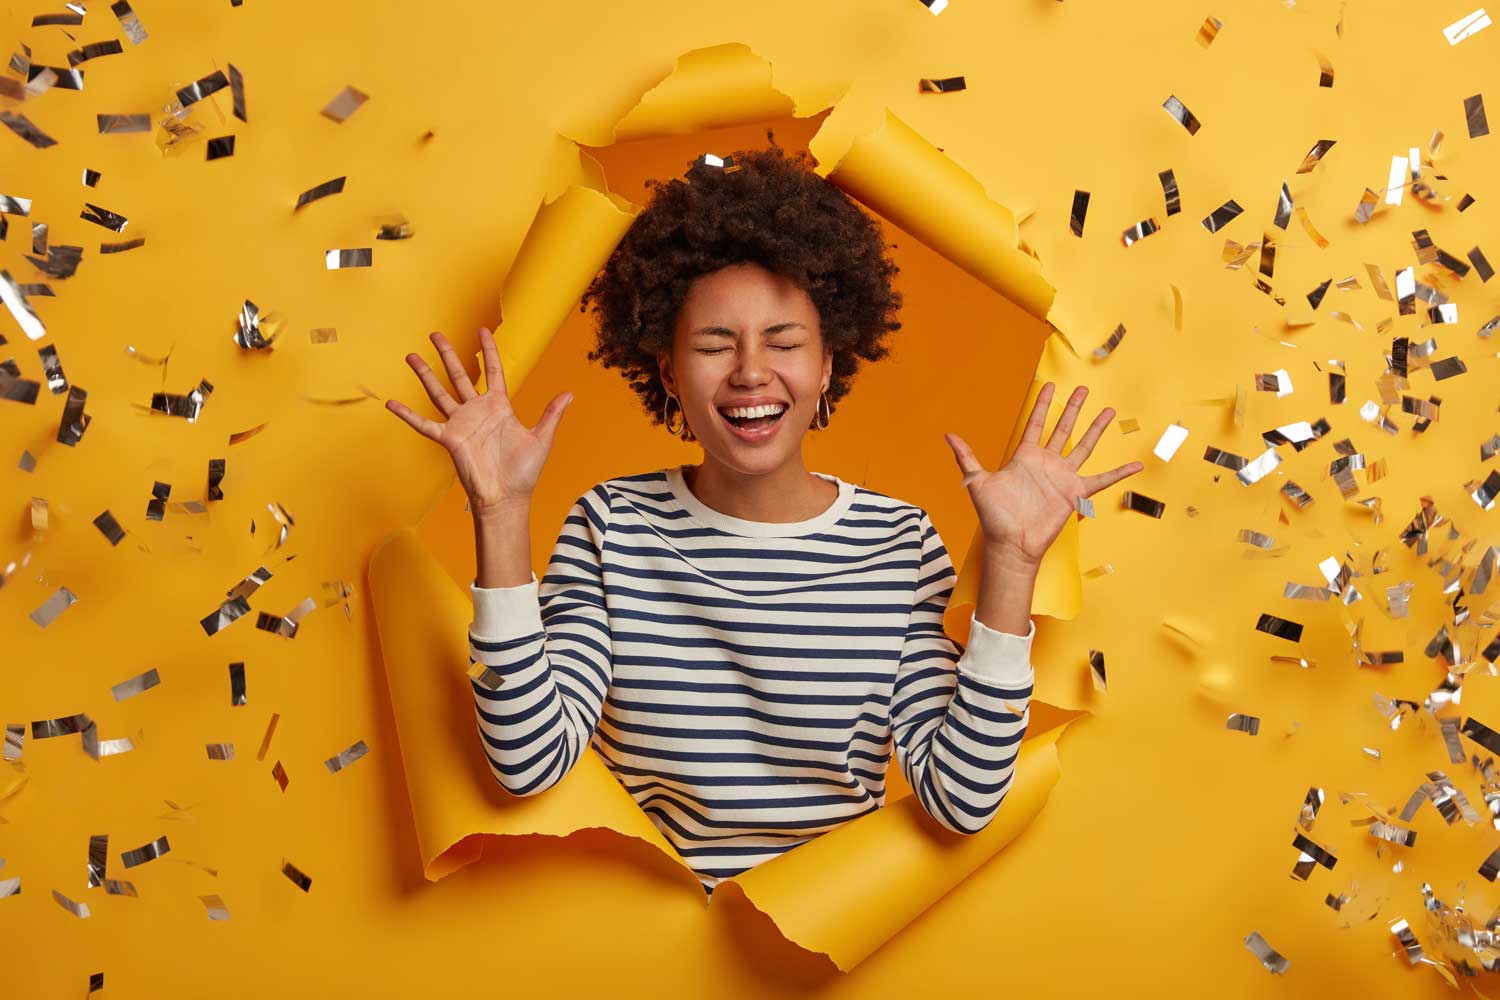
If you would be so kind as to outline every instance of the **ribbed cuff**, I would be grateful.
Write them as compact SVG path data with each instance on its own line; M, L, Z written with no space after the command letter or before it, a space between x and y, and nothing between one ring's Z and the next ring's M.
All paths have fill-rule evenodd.
M512 587L492 588L479 587L476 580L471 582L470 588L474 609L474 618L470 626L472 637L487 641L502 641L532 634L543 630L539 600L539 584L534 572L529 583Z
M1030 653L1035 633L1035 621L1029 618L1027 634L1023 636L996 630L985 625L971 615L969 636L959 663L965 669L988 680L1002 685L1023 686L1031 682L1034 676L1034 670L1030 660Z

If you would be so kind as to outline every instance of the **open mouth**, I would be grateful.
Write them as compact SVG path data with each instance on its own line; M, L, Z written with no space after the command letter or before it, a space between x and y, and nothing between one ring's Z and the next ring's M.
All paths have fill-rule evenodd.
M717 410L721 417L740 438L748 440L758 440L770 437L790 407L783 407L780 411L768 415L749 417L732 417L722 409Z

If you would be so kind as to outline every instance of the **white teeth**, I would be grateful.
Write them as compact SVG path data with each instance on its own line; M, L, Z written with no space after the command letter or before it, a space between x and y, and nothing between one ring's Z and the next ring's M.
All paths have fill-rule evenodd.
M750 418L767 416L780 413L787 408L784 404L769 404L747 408L725 408L720 411L735 418Z

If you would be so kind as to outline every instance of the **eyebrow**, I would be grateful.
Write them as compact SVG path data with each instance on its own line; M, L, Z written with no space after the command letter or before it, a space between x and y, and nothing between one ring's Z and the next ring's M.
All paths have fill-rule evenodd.
M734 331L722 326L705 326L694 332L693 336L735 336ZM778 324L765 328L763 333L770 334L793 328L800 328L805 329L804 325L799 322L792 321Z

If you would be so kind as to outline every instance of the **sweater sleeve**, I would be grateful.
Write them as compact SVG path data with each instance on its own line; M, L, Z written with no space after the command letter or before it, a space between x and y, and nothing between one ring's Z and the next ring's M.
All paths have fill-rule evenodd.
M944 616L957 576L943 542L924 509L921 518L921 554L915 598L901 654L892 699L892 735L897 762L924 810L944 827L961 834L976 834L994 818L1011 785L1019 746L1027 727L1034 675L1029 656L1036 625L1030 620L1026 636L993 630L971 616L968 647L960 647L945 633Z
M479 734L495 780L508 791L521 797L537 794L557 784L578 762L597 728L612 675L612 642L603 585L604 540L610 507L606 490L601 484L579 498L569 511L542 580L514 587L482 588L471 582L474 617L469 629L470 671Z

